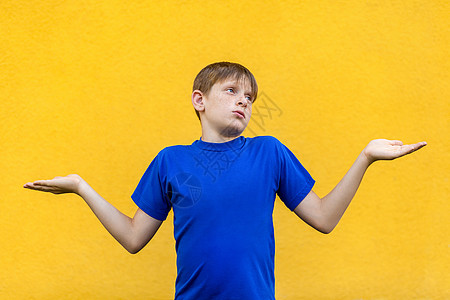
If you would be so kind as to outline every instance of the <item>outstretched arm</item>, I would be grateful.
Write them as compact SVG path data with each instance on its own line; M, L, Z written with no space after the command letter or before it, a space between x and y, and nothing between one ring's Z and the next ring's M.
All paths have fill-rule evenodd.
M341 218L354 196L368 167L374 162L378 160L392 160L418 150L426 145L426 142L422 142L405 146L401 141L393 140L377 139L370 142L360 154L352 166L343 178L331 192L321 199L312 190L295 209L294 212L307 223L321 232L326 233L330 233L335 227Z
M104 199L78 175L69 175L65 177L56 177L51 180L40 180L33 182L25 183L24 188L57 194L70 193L74 193L82 197L103 225L110 233L125 249L131 253L136 253L144 247L151 239L159 228L162 222L148 215L140 209L137 210L133 218L126 216Z

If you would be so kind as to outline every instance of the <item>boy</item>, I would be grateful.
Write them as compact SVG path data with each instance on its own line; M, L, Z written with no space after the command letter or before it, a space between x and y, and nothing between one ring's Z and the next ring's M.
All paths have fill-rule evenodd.
M425 146L425 142L404 146L401 141L373 140L366 146L348 172L333 190L321 199L311 190L315 182L288 148L272 137L266 136L247 138L241 136L250 119L258 88L253 75L247 68L235 63L222 62L208 65L196 76L192 96L192 103L201 122L202 137L191 145L167 147L158 154L147 169L132 196L139 209L132 219L121 213L99 195L77 174L24 184L25 188L55 193L76 193L82 197L105 227L130 253L136 253L149 242L167 216L171 208L174 213L174 234L176 241L177 260L176 299L274 299L274 242L272 212L276 195L303 220L318 231L328 234L336 226L354 195L367 168L376 160L396 158L415 151Z

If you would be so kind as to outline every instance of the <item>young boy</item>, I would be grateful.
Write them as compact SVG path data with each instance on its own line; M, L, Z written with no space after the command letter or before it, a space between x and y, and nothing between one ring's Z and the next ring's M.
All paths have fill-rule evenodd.
M247 68L235 63L222 62L212 64L204 68L195 78L192 96L192 103L201 122L202 136L190 145L171 146L164 149L154 158L131 197L139 207L133 218L127 217L102 198L78 174L24 184L25 188L54 193L76 193L82 197L108 231L131 253L136 253L149 242L172 209L174 214L174 234L176 241L177 260L176 299L274 299L274 239L272 215L276 195L303 220L318 231L328 234L336 226L353 197L367 168L376 160L394 159L422 148L425 142L404 146L401 141L373 140L362 151L348 172L333 190L321 199L311 190L315 182L288 148L273 137L267 136L248 138L241 136L250 119L258 88L253 75Z

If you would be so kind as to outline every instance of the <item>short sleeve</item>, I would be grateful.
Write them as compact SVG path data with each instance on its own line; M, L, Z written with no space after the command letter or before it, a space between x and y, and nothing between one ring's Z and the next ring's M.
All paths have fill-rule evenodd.
M161 151L153 160L145 172L131 197L138 207L150 216L161 221L165 220L171 208L171 205L165 192L165 177L164 170L161 166Z
M279 167L279 183L277 193L280 198L291 211L293 211L312 189L315 181L292 152L284 145L278 141Z

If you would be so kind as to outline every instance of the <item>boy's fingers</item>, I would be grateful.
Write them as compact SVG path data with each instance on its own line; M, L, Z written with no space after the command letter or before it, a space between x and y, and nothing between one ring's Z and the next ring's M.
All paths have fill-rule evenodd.
M31 182L29 182L25 184L24 187L27 188L34 188L34 184Z
M32 190L44 191L44 187L42 186L30 185L28 185L26 186L25 187Z
M413 151L415 151L423 147L428 143L425 142L420 142L415 144L409 145L412 147Z
M427 145L427 142L423 141L425 142L422 142L418 143L419 147L420 148L421 148Z
M415 145L404 145L402 151L403 149L404 154L407 154L415 151L416 149Z
M40 191L44 191L45 188L42 186L34 186L33 189Z
M36 190L46 192L54 192L55 190L56 189L52 187L42 186L38 186L37 185Z
M44 180L40 180L38 181L25 183L24 188L27 188L37 190L43 190L44 188L48 190L52 185L46 182L48 181Z
M419 142L419 143L407 145L404 146L404 154L408 154L414 152L427 145L427 143L425 142Z
M45 186L49 186L48 181L49 180L39 180L34 182L33 181L33 185Z
M26 183L23 187L29 189L38 191L54 193L55 194L60 194L69 192L63 189L65 188L61 189L56 182L55 182L53 178L52 180L39 180L34 182L30 182Z

